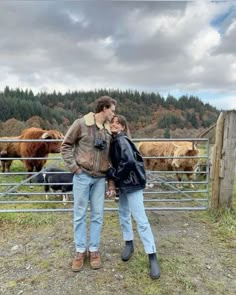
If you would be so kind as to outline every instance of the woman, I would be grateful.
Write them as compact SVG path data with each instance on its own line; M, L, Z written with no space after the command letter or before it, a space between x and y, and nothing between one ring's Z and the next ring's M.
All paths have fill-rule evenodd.
M110 127L113 137L110 149L110 158L113 166L108 171L108 178L113 179L119 191L119 219L125 245L121 254L121 258L124 262L129 260L134 250L133 241L133 234L131 216L133 217L137 225L138 232L146 253L149 257L150 275L151 279L158 279L160 276L160 271L156 255L156 249L154 239L148 219L146 215L143 200L143 192L146 182L146 178L143 160L136 148L134 144L129 138L129 131L126 119L120 115L115 115L110 123ZM108 191L108 195L113 193Z

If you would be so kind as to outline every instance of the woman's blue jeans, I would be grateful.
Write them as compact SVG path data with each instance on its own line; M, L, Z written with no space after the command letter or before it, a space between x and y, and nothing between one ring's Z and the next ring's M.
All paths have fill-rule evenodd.
M129 241L134 239L133 231L132 227L131 214L134 219L136 223L137 227L138 233L143 244L146 255L147 254L155 253L156 251L155 243L154 239L148 219L146 215L144 206L143 201L143 190L139 190L131 193L120 192L119 199L119 219L124 241Z
M76 252L84 253L87 249L92 252L97 251L99 247L100 240L100 236L103 220L104 201L105 191L105 178L100 178L94 177L82 172L83 173L74 174L73 179L73 185L74 207L74 239L76 250ZM89 242L87 245L87 235L86 216L88 205L90 205L90 219L89 238Z

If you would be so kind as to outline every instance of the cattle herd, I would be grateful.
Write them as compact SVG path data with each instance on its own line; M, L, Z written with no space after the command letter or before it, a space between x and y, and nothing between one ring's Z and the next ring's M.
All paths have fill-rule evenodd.
M2 173L6 172L10 172L10 168L13 160L10 158L18 158L22 161L27 172L29 172L28 178L30 178L32 172L40 172L46 163L47 159L49 153L59 153L60 151L61 142L64 137L62 133L56 130L44 130L40 128L31 127L24 130L22 132L19 136L11 137L4 137L0 138L0 155L1 159ZM73 189L71 185L64 186L59 184L59 182L72 182L71 177L55 173L53 178L51 174L41 179L45 186L45 192L48 192L51 187L55 191L60 190L64 193ZM49 181L58 182L58 186L50 186ZM63 172L58 168L54 168L53 172ZM36 181L39 182L40 177L36 177ZM68 197L63 194L63 199ZM47 171L43 174L47 175ZM49 141L50 139L55 141Z
M161 141L159 142L140 142L138 145L138 149L141 154L144 158L144 162L146 170L155 171L176 171L176 176L179 183L177 186L180 188L183 186L181 184L183 173L179 173L185 171L186 175L191 187L195 186L191 183L192 181L193 173L198 165L200 152L198 148L192 142L184 141Z
M32 172L34 171L39 172L42 168L46 162L46 159L30 159L36 157L40 158L47 157L49 153L59 153L60 151L61 141L44 141L44 139L50 139L59 140L63 139L63 134L56 130L44 130L40 128L31 127L24 130L22 132L19 136L13 137L2 137L0 144L0 153L1 157L6 158L21 158L27 171ZM1 159L2 172L9 172L12 161L11 159L7 160L5 159Z
M63 134L56 130L44 130L40 128L31 127L24 130L22 132L19 136L11 137L4 137L0 138L0 155L1 161L2 173L9 172L13 160L10 158L18 158L22 161L27 172L40 172L43 168L46 162L49 153L59 153L61 144L63 138ZM184 141L161 141L157 142L151 141L147 141L138 143L138 150L144 158L144 162L146 170L155 171L176 171L176 176L180 185L184 171L186 172L186 176L192 186L191 182L193 173L199 161L198 157L200 153L199 149L192 142ZM72 190L72 174L55 167L51 169L45 170L44 176L38 177L37 182L46 183L45 188L46 194L50 188L55 191L60 190L64 193ZM47 139L53 139L56 141L44 141ZM60 185L60 183L68 183L68 185ZM62 198L67 198L64 194ZM56 184L50 186L50 183Z

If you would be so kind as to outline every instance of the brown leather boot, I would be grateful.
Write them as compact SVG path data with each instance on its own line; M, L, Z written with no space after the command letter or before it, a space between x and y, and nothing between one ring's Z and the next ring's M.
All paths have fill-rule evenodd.
M72 271L75 272L81 271L83 267L86 254L86 250L84 253L77 252L75 257L74 258L72 262Z
M90 265L92 269L99 269L101 266L101 260L100 255L98 251L93 251L95 252L89 252L90 261Z

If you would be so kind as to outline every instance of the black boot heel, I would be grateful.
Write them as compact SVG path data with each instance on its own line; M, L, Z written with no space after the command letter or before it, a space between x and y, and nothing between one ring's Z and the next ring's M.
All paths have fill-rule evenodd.
M157 259L156 254L157 253L153 253L148 255L149 257L150 274L150 277L153 279L158 279L160 276L160 270Z
M124 261L128 261L132 255L133 251L134 253L133 241L126 241L125 244L125 246L122 250L121 255L121 259Z

